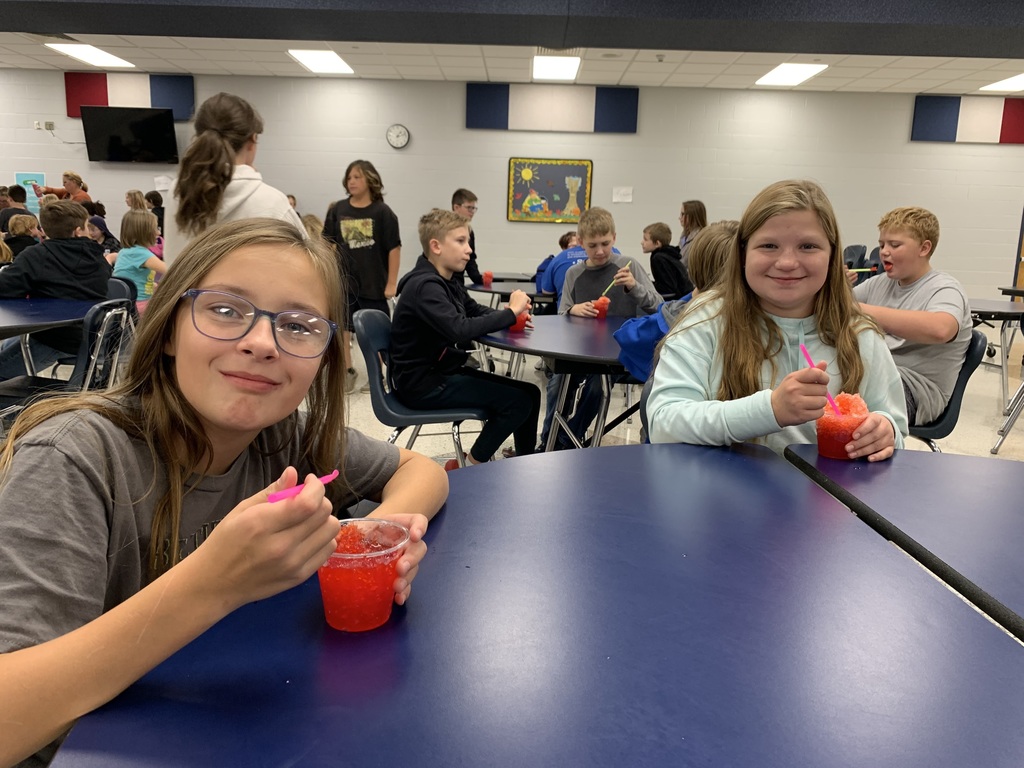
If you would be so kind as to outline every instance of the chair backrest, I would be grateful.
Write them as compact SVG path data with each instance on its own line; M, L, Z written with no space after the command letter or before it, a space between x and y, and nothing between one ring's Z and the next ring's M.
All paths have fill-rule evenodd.
M389 354L391 331L391 319L384 311L368 309L357 311L352 318L357 340L365 362L370 389L371 403L377 418L389 424L381 415L393 410L388 402L391 397L392 385L385 368L390 362Z
M68 381L68 389L72 391L82 391L107 388L112 382L115 374L126 329L134 302L126 297L104 301L97 304L88 311L83 324L83 336L72 373Z
M120 277L110 277L108 281L107 299L113 299L126 298L132 301L137 301L137 288L134 282Z
M844 247L843 256L847 268L853 269L862 268L867 254L867 249L866 245L860 244L855 244Z
M910 427L910 434L915 437L928 440L940 439L948 436L953 430L957 423L965 390L970 377L979 366L984 356L988 342L987 337L980 331L974 330L965 358L949 401L942 414L930 424Z
M648 378L645 382L642 389L639 405L639 410L642 427L640 438L642 443L650 443L650 431L647 410L647 406L653 383L653 378Z

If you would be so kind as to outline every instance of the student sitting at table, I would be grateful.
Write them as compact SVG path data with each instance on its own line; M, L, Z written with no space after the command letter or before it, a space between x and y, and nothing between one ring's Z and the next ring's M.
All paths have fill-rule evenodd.
M109 256L107 260L114 264L113 276L124 278L135 284L137 292L137 308L140 313L144 311L155 290L157 275L165 275L169 266L149 249L156 243L158 235L158 223L155 215L145 210L132 209L123 216L120 231L122 247L120 251Z
M40 212L41 223L49 238L46 242L24 249L11 266L0 272L0 298L52 298L102 301L107 295L107 282L111 274L111 267L104 258L101 247L86 236L86 210L77 203L68 200L55 202L42 208ZM29 345L33 360L39 370L48 367L62 357L77 355L83 331L79 326L41 331L31 335ZM25 366L18 338L5 340L0 349L0 381L25 374Z
M645 270L638 265L635 271L631 269L631 264L614 249L616 236L614 219L608 210L594 207L584 212L580 219L577 231L586 258L570 267L566 274L559 305L559 313L595 319L599 313L592 302L605 294L611 301L606 314L613 317L636 317L652 313L662 301ZM582 386L583 390L568 423L574 435L581 440L600 409L602 393L600 380L598 376L573 374L570 380L566 403L574 402L577 389ZM548 402L541 441L546 445L563 376L555 375L548 380L547 391ZM561 449L573 447L568 437L560 434L555 447Z
M693 291L677 300L665 302L659 306L657 311L647 316L629 319L613 334L620 347L619 359L634 378L644 382L650 377L657 345L679 318L692 298L713 287L720 278L738 230L739 221L731 220L714 223L702 229L693 240L689 261L689 271L693 281Z
M472 227L472 221L478 208L478 197L468 189L460 188L453 193L451 201L452 210L467 219L470 223L469 243L470 249L470 259L462 273L458 273L454 276L460 283L465 284L467 277L472 284L479 284L483 282L475 250L475 233Z
M720 284L694 301L662 344L647 408L651 441L722 445L758 439L780 453L789 443L816 443L816 420L824 414L828 392L860 393L870 412L845 448L851 458L886 459L902 445L907 426L901 381L876 324L856 306L846 281L838 228L832 205L818 184L808 181L781 181L762 190L746 208ZM808 367L799 345L804 344L817 363Z
M900 207L885 214L879 223L879 253L885 273L873 277L854 288L854 295L863 311L872 317L886 333L885 340L902 379L909 424L929 424L942 414L953 391L971 339L973 327L969 302L961 284L950 275L933 269L930 262L939 238L939 222L933 213L918 207Z
M397 397L410 408L437 409L467 407L484 409L490 414L466 459L471 465L489 461L508 436L513 435L516 456L534 453L540 404L540 389L530 383L466 367L468 353L457 347L480 336L513 325L519 314L531 308L529 296L521 290L513 291L505 308L496 310L476 303L453 275L464 269L469 259L469 220L457 213L436 208L419 219L419 237L423 250L413 270L401 279L391 332L391 373ZM445 470L458 468L458 460L448 460Z
M665 300L675 300L687 295L694 289L687 268L682 262L680 248L671 244L671 230L666 223L658 222L644 228L641 245L642 252L649 255L655 289Z
M344 398L337 396L345 373L337 328L344 316L343 292L332 248L277 219L248 219L211 226L184 248L148 308L123 381L109 391L41 401L27 408L14 423L0 458L0 680L1 764L6 765L37 752L33 764L45 764L53 755L56 740L78 717L104 703L239 606L279 593L308 579L331 555L345 508L363 498L381 501L371 516L395 520L410 529L411 541L398 563L394 602L404 604L426 548L421 536L447 496L447 477L426 457L364 436L344 426ZM267 494L299 483L304 487L296 497L268 504ZM342 475L326 487L316 479L338 468Z
M15 257L27 248L37 245L42 241L43 235L36 217L32 214L24 214L13 217L9 223L9 233L5 241Z

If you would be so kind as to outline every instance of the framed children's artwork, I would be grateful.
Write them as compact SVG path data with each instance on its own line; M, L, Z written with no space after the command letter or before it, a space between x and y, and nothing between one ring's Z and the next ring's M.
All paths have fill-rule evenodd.
M510 158L509 165L507 220L516 222L577 223L582 212L590 207L593 163L589 160L540 159L532 158Z

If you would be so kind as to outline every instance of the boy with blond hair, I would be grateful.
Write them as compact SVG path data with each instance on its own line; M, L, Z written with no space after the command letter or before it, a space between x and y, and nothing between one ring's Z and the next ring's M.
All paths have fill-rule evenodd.
M604 294L610 301L606 314L611 317L636 317L653 313L662 300L644 269L623 256L613 253L616 236L614 218L606 209L594 207L584 212L576 226L580 243L586 254L586 259L573 265L566 274L558 313L596 319L598 312L593 302ZM601 400L600 380L594 375L571 375L567 403L574 399L577 388L584 387L574 412L568 421L571 431L580 441L598 413ZM553 417L555 404L562 380L562 375L555 375L548 381L548 403L542 439L546 443ZM560 449L572 447L570 440L562 434L554 447Z
M886 342L902 379L910 424L929 424L941 415L950 398L970 342L973 327L968 300L961 284L948 274L934 270L930 261L939 240L939 223L934 214L920 207L900 207L885 214L879 223L879 254L885 274L873 277L854 288L854 296L886 333Z
M434 209L419 220L419 236L423 251L413 270L399 281L399 300L394 311L389 356L396 397L412 409L482 408L488 415L481 432L465 458L471 465L490 460L508 436L513 435L516 456L534 452L541 394L534 384L466 367L468 353L462 348L481 335L512 326L519 314L531 308L529 296L521 290L514 291L504 309L491 309L475 302L460 284L457 276L470 260L469 220L453 211ZM460 466L457 458L444 465L448 471Z

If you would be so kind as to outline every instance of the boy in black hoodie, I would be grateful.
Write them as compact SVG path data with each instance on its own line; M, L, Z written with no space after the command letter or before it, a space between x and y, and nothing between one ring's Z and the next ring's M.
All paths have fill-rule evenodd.
M431 409L466 407L485 409L490 416L466 458L470 465L488 461L509 435L513 435L517 456L532 453L536 444L541 391L533 384L465 367L468 353L457 347L487 333L512 326L518 314L530 310L530 299L521 289L512 293L506 308L498 310L485 307L472 300L454 275L465 269L470 257L469 220L455 212L435 209L420 219L419 234L423 252L412 271L403 277L398 286L399 298L393 317L390 349L391 371L397 397L410 408ZM458 460L450 460L445 469L457 468Z
M651 253L651 270L656 291L666 300L681 299L693 291L693 285L689 278L686 267L682 262L680 248L671 244L671 230L666 224L658 222L643 229L642 249L644 253Z
M27 248L18 255L12 264L0 272L0 298L49 298L103 301L107 295L107 286L112 270L99 245L86 237L85 230L87 215L85 208L72 201L58 201L42 208L40 215L41 224L50 239L40 244ZM30 337L30 349L33 360L39 369L47 367L62 357L76 354L83 334L80 326L37 332ZM0 348L0 381L26 374L18 339L6 340Z

